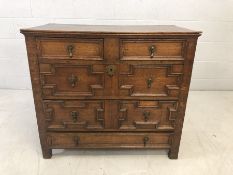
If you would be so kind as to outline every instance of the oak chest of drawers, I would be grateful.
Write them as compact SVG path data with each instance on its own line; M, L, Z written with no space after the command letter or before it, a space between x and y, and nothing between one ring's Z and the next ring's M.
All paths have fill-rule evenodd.
M51 24L27 29L20 29L25 36L31 77L40 140L44 158L51 158L53 149L60 148L117 148L168 149L169 158L176 159L178 155L184 117L197 39L202 33L174 26L94 26Z

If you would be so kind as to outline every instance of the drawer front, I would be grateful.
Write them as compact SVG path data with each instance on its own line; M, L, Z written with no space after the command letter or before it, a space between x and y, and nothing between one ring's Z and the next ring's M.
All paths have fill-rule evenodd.
M89 97L102 96L104 92L104 66L96 64L97 65L85 65L71 64L49 64L43 63L45 64L40 64L40 72L42 91L44 98L65 97Z
M43 103L45 115L45 118L47 122L47 130L52 131L93 131L97 130L102 131L167 131L174 131L174 122L176 118L178 105L178 101L159 101L123 100L122 101L118 100L44 100Z
M100 129L104 129L104 101L84 101L64 100L54 101L50 100L46 100L42 103L44 104L44 109L46 117L47 125L47 129L50 130L87 130Z
M174 97L178 98L179 94L180 86L182 81L183 71L183 64L170 64L166 65L146 64L121 64L119 72L119 93L121 96L136 97Z
M120 59L123 60L153 60L165 58L165 59L171 57L175 59L179 59L183 58L184 53L184 41L182 40L155 40L147 39L143 40L135 39L122 39L120 43L121 43L120 50Z
M48 133L47 135L47 139L48 145L52 148L170 148L170 143L171 135L173 134L167 133Z
M174 128L174 122L176 118L177 112L178 103L175 101L119 101L118 104L118 121L119 125L118 125L120 130L138 130L142 129L155 130L173 130Z
M37 44L38 42L39 53L39 57L41 57L51 59L67 59L94 60L103 60L103 39L67 39L51 38L49 39L38 39Z

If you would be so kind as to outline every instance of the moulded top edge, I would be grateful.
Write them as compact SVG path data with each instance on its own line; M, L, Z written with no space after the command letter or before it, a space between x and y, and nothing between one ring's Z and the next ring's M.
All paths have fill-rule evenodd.
M33 33L37 34L38 33L53 33L57 34L61 33L72 34L80 34L84 33L95 34L120 34L118 35L125 34L146 34L165 35L163 34L172 35L201 35L201 31L196 31L173 25L87 25L65 24L60 24L50 23L45 25L34 27L23 29L19 31L24 34L30 33L34 34Z

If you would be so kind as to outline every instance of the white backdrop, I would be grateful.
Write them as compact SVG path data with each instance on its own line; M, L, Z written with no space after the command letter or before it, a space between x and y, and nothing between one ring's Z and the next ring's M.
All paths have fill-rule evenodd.
M199 39L194 67L191 88L193 90L233 90L233 0L204 0L200 1L196 0L0 0L0 88L21 89L30 89L31 87L25 45L23 35L19 34L19 29L48 23L63 23L86 24L103 24L107 25L114 24L131 25L135 24L140 25L173 24L189 28L203 31L203 35Z

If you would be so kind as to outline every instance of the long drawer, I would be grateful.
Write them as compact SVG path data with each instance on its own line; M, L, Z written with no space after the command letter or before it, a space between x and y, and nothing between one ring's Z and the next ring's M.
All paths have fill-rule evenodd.
M182 83L183 69L183 64L146 64L142 63L134 64L133 63L127 64L88 64L76 64L40 63L40 78L43 98L49 99L76 98L83 99L87 98L91 99L94 98L98 99L102 98L105 99L113 97L114 98L118 97L119 99L128 98L178 98L180 90L180 84Z
M176 118L178 105L178 101L153 101L131 100L43 100L45 114L45 118L47 122L47 130L50 131L118 131L174 131L174 122Z
M172 135L171 133L48 133L47 136L47 142L49 147L54 148L170 148L170 144Z

